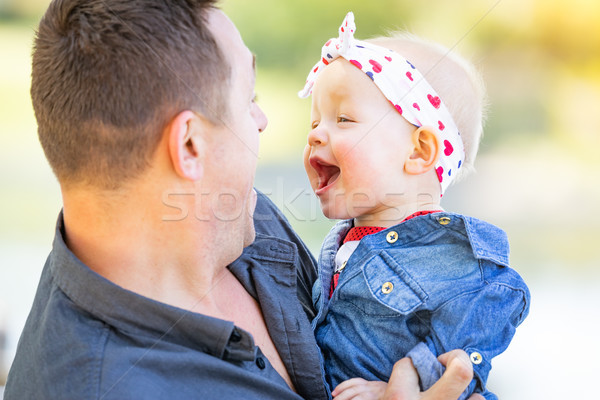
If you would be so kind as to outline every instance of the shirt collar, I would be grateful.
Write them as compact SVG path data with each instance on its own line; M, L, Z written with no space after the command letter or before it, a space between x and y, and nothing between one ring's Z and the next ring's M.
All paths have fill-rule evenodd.
M219 319L185 310L156 301L127 290L115 284L93 271L79 260L68 248L64 240L64 221L62 211L58 218L52 252L49 257L49 268L56 284L75 304L104 322L127 334L155 337L157 342L168 341L176 343L225 359L253 360L255 356L255 348L253 339L247 332L236 328L232 322Z

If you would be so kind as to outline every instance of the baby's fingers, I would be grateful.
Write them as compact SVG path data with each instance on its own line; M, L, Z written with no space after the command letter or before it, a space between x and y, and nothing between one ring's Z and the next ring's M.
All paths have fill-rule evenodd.
M367 381L361 378L353 378L339 384L332 392L332 394L336 400L376 400L382 398L384 392L387 385L385 382L375 381Z
M361 378L353 378L340 383L332 392L332 396L336 396L345 390L355 386L358 385L362 384L367 381Z

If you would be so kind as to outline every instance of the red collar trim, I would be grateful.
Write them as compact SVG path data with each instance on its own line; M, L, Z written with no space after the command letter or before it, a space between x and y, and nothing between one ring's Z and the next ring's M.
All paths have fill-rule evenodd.
M343 242L344 243L351 241L359 241L364 237L371 234L377 233L388 228L383 227L369 226L361 226L359 227L352 227L348 232ZM441 212L441 210L430 210L426 211L419 211L412 214L407 217L401 221L401 223L409 220L416 217L430 214L432 213Z

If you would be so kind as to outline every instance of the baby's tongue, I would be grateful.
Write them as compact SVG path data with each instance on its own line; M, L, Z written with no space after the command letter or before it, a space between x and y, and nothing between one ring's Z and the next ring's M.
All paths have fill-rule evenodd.
M332 183L337 179L340 174L340 169L336 167L334 167L335 169L330 175L330 177L327 183L327 185L331 184Z
M335 181L338 177L340 173L340 169L336 166L331 165L323 168L324 175L324 182L326 179L326 184L322 186L327 186Z

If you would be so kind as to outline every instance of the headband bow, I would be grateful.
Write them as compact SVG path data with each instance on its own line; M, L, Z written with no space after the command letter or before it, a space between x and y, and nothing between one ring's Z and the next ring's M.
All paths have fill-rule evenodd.
M322 48L321 59L313 68L309 74L304 89L297 94L302 98L308 97L312 92L312 88L320 72L330 63L340 56L361 70L373 81L396 110L410 123L417 127L428 126L435 130L443 144L443 150L435 166L442 193L443 194L461 167L465 157L464 146L457 127L450 113L438 95L420 72L406 59L392 50L355 39L354 34L356 30L353 13L349 11L339 29L339 37L330 39Z

